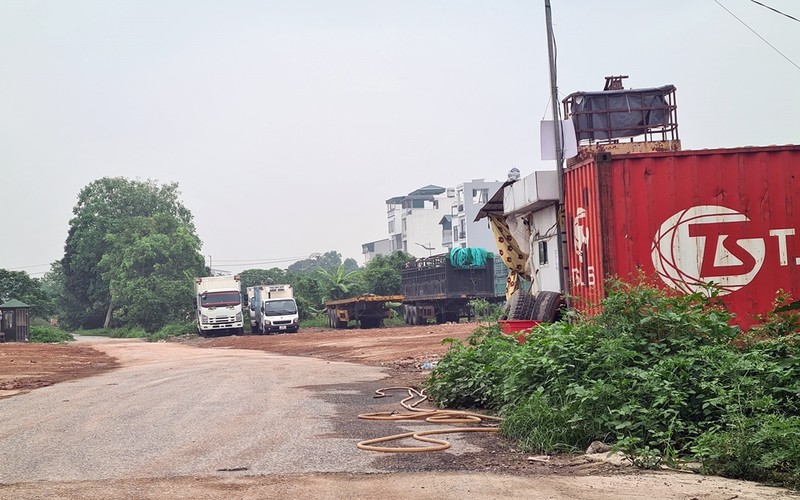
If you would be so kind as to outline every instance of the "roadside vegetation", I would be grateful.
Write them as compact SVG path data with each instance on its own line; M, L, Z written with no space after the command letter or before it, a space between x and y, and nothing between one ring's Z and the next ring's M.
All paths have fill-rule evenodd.
M491 409L504 417L501 431L527 452L550 453L583 451L595 439L611 444L640 467L679 466L688 461L702 462L703 472L800 488L800 323L797 309L768 315L760 326L745 334L728 322L731 318L713 296L699 294L675 296L644 283L628 284L615 282L599 316L591 317L570 316L567 320L534 328L523 343L502 333L496 323L479 327L465 345L452 339L450 348L428 380L428 393L440 406ZM787 300L780 296L776 306Z
M64 331L57 327L49 325L31 325L29 329L29 333L28 337L30 342L39 343L63 343L75 340L72 334Z

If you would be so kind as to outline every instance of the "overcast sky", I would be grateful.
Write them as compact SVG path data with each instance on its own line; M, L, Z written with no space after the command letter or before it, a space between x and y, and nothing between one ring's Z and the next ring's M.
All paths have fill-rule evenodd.
M38 278L60 257L79 189L102 176L117 176L179 183L183 203L192 211L205 256L221 269L284 267L313 253L335 250L362 263L361 244L388 237L385 200L431 183L445 187L474 179L503 180L513 166L527 173L555 165L539 160L539 121L551 117L544 4L542 0L225 0L0 0L0 205L2 209L0 268L23 270ZM575 91L602 90L605 75L629 75L625 87L676 86L680 137L685 149L799 143L800 134L800 23L746 0L605 1L553 1L560 99ZM766 4L800 19L800 8L795 0L762 0Z

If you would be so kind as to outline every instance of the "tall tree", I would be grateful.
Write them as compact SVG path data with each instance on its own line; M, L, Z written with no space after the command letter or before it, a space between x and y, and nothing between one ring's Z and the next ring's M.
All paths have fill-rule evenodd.
M178 184L174 183L160 185L153 181L130 180L119 177L98 179L89 184L80 191L77 204L74 208L62 262L65 289L64 320L69 326L90 328L108 324L115 304L110 280L121 279L125 272L133 272L133 266L124 271L115 268L133 255L118 246L133 245L140 237L145 238L144 247L166 240L144 230L142 226L148 218L159 216L157 220L161 228L170 226L163 221L171 218L175 232L163 234L179 234L187 239L169 247L174 250L187 251L199 254L200 242L196 235L191 213L179 200ZM176 273L195 272L196 257L192 256L187 260L174 259L183 267L172 272ZM139 279L146 276L141 261L137 269ZM164 273L167 265L161 265L158 272ZM116 296L120 301L123 296L120 292ZM182 233L176 233L180 225ZM99 266L105 256L105 262Z
M112 307L117 309L116 317L122 324L142 326L146 331L155 331L169 322L184 318L190 313L193 293L193 278L204 273L204 261L199 251L200 240L173 217L167 214L156 214L149 217L132 217L121 231L106 236L106 241L110 244L109 249L98 265L109 285Z

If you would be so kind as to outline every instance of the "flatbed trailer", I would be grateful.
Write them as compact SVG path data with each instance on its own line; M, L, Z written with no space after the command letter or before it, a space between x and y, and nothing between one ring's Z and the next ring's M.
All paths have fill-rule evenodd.
M327 311L328 325L333 328L347 328L350 321L356 321L360 328L374 328L383 326L385 318L389 317L390 309L387 305L391 302L403 302L403 295L382 296L367 295L326 302L325 306Z

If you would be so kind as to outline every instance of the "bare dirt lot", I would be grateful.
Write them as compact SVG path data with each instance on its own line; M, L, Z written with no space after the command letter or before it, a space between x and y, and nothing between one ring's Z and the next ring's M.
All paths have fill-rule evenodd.
M645 472L634 468L593 461L583 456L560 456L532 460L495 434L476 433L468 439L479 451L455 456L449 453L401 454L382 454L381 461L393 474L338 475L312 474L277 476L131 478L124 480L0 484L0 498L100 498L115 497L138 498L216 498L232 495L236 498L371 498L377 495L387 498L400 498L411 494L449 498L649 498L719 499L798 498L786 491L746 482L674 472ZM441 340L448 338L464 340L473 332L476 324L453 324L373 329L369 330L309 328L295 334L234 336L205 339L190 334L172 341L207 349L249 349L285 355L355 363L380 367L389 375L382 386L420 386L449 346ZM0 343L0 399L61 382L91 376L120 367L116 359L85 344L53 345Z

